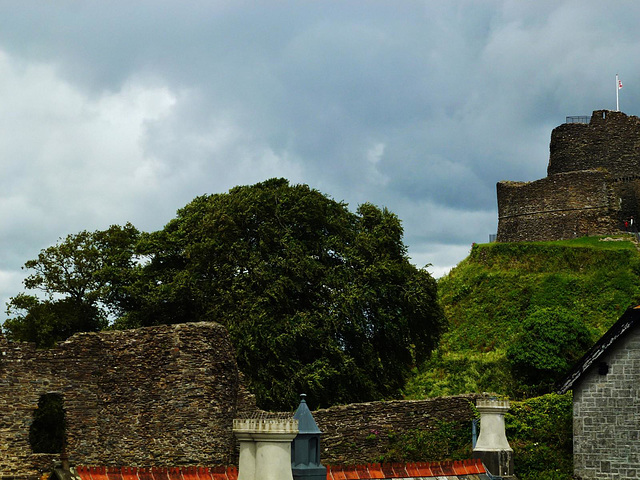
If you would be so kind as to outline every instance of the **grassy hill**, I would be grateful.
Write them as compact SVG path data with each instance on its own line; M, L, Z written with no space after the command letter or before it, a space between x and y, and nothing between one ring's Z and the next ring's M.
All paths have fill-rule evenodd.
M516 399L528 396L519 379L512 374L506 355L507 349L523 334L523 322L533 313L541 309L558 307L578 316L589 330L594 341L615 322L629 305L640 302L640 254L631 236L612 238L587 237L568 241L547 242L499 243L474 245L468 257L439 281L439 296L450 325L438 349L426 363L416 370L416 376L406 385L406 398L421 398L479 391L496 392Z
M512 398L512 407L506 418L507 435L514 452L516 474L523 480L570 480L572 476L572 420L571 393L562 396L552 393L537 397L516 370L506 353L511 349L527 351L526 340L533 336L544 347L566 334L567 330L554 328L553 315L545 317L546 312L563 312L575 322L592 344L620 317L629 305L640 303L640 254L632 236L603 239L593 237L557 242L499 243L474 245L469 256L447 275L439 280L439 296L450 325L437 350L426 363L419 367L405 389L405 398L422 398L473 392L492 392ZM529 328L532 318L542 318L547 322L534 335ZM546 386L548 392L552 385L551 381ZM573 352L579 357L583 351Z

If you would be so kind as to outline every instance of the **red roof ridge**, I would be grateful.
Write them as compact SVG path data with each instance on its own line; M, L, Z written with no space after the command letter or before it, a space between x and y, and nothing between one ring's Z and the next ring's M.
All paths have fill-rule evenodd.
M348 465L327 465L327 480L346 480L391 479L400 478L405 479L444 476L459 476L473 474L486 474L486 470L480 459L470 459L466 460L433 462L384 463Z
M346 465L327 465L327 480L364 480L393 479L400 478L405 479L444 476L460 476L474 474L486 474L486 470L480 459L469 459L460 461L389 463L385 463ZM238 480L238 469L234 466L216 466L212 467L194 466L166 467L90 466L77 466L76 471L81 480Z

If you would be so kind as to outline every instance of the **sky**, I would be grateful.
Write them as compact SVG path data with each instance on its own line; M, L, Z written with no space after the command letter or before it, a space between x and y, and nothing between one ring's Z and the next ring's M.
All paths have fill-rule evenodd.
M0 2L0 260L0 303L22 291L23 264L65 235L130 222L143 231L160 230L180 208L199 195L225 192L234 187L280 177L310 185L355 210L364 201L388 208L401 218L411 261L439 278L468 255L472 242L485 243L497 228L496 182L504 180L530 181L546 176L551 131L569 116L590 114L594 109L616 109L615 74L621 75L620 110L640 116L640 3L636 1L456 1L393 0L383 1L104 0L8 1Z

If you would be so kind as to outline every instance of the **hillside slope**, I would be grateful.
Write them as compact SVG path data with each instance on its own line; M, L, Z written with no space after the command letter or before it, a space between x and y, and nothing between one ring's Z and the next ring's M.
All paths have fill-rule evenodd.
M506 355L509 346L523 339L523 322L534 313L548 308L571 312L589 329L593 342L633 303L640 301L640 255L632 237L609 239L590 237L568 241L548 242L500 243L474 245L468 257L438 282L439 297L450 325L438 349L426 363L416 370L416 375L405 387L406 398L419 398L484 391L507 395L512 398L523 398L529 394L519 378L515 378Z

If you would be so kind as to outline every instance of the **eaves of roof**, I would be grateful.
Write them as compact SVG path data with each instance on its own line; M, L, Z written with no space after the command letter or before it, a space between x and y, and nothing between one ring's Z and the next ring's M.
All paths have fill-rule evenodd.
M430 462L357 465L353 466L331 465L327 467L327 480L410 480L429 479L450 480L486 480L491 479L480 459L449 462ZM237 480L238 476L237 467L186 467L164 468L85 466L79 466L71 469L70 475L64 473L60 469L56 469L56 476L61 479L80 480Z
M485 468L480 459L449 462L424 462L410 463L374 464L350 466L333 465L327 466L327 480L391 479L395 480L406 479L423 479L434 478L452 480L477 480L489 478Z
M601 357L627 333L633 327L640 324L640 305L627 309L620 318L594 345L572 368L563 379L556 384L556 389L559 393L563 394L570 390L593 365Z

